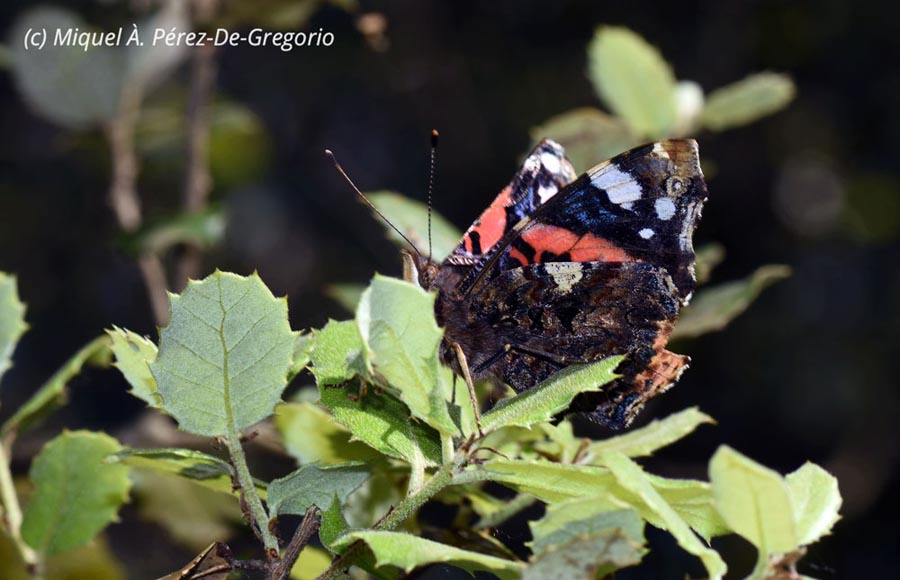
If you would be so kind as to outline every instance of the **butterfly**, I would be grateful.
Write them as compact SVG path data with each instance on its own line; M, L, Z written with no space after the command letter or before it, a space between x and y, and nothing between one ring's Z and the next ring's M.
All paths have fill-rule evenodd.
M525 392L569 365L594 362L613 355L628 355L616 370L620 377L600 391L578 395L569 411L586 413L592 420L617 430L628 426L648 400L672 387L687 366L690 358L665 349L681 307L687 304L695 287L693 237L707 194L695 140L659 140L627 151L577 176L561 145L549 140L541 141L527 157L520 170L468 230L452 253L439 264L420 254L405 253L408 276L425 289L436 292L435 317L445 333L440 358L458 372L470 373L472 380L500 379L518 392Z

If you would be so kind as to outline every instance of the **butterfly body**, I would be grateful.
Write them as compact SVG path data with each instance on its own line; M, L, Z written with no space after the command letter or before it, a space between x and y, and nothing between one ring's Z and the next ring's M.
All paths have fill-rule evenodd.
M689 359L664 350L680 308L687 303L695 286L692 235L707 195L694 140L669 140L649 144L622 154L577 177L559 144L543 140L528 157L512 181L468 230L457 247L440 265L420 256L412 256L416 279L423 288L436 291L435 316L445 332L442 359L458 370L454 346L459 344L474 379L497 378L522 393L569 365L593 362L614 355L628 355L618 370L621 377L601 392L581 395L570 410L588 413L594 420L616 429L626 427L647 400L671 387L686 367Z

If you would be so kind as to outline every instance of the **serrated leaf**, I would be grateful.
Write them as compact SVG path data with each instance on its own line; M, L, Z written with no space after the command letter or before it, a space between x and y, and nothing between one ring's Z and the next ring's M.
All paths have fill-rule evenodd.
M648 456L692 433L696 428L705 423L714 424L715 422L711 417L693 407L671 415L661 420L657 419L645 426L624 434L593 442L588 447L588 451L596 457L607 451L614 451L622 453L629 457L643 457Z
M320 388L329 385L338 385L346 382L358 375L366 376L365 364L363 354L363 344L355 321L337 321L329 320L325 327L315 332L314 345L311 355L311 370Z
M550 118L540 125L530 130L531 138L535 143L545 138L550 138L560 143L565 149L566 155L577 172L584 172L600 162L640 144L640 138L636 136L624 121L594 108L586 107L572 110Z
M795 97L796 89L792 79L786 75L770 72L754 73L742 80L718 89L708 95L701 119L703 126L715 132L751 123L784 108Z
M105 457L121 450L118 441L104 434L84 431L65 432L48 443L34 460L29 475L37 489L25 511L21 535L29 545L40 553L50 555L77 547L87 542L101 530L116 519L119 508L127 501L130 486L127 467L104 462Z
M108 457L107 461L121 463L130 467L152 470L159 473L173 475L186 479L210 489L230 494L235 494L232 483L233 470L230 464L220 458L194 450L178 448L156 448L154 449L124 449ZM266 495L265 484L257 482L257 490L263 499Z
M158 408L161 403L161 399L157 392L156 381L150 371L149 364L157 359L157 347L152 341L131 331L115 327L106 331L111 340L111 348L116 360L114 364L132 387L129 392L146 403L151 407Z
M611 509L604 496L579 498L550 505L544 517L539 520L529 522L533 540L530 544L533 553L538 554L551 547L560 546L579 536L619 530L637 546L641 546L645 543L644 532L644 523L636 511L629 509Z
M319 539L324 546L330 549L335 543L341 534L347 531L349 527L343 513L342 503L338 497L334 497L330 506L325 510L323 510L319 532Z
M619 484L624 488L639 497L650 510L657 516L660 523L653 524L668 530L684 550L700 558L712 580L720 580L727 570L727 566L717 552L705 546L685 521L657 490L642 469L633 461L621 453L612 452L604 454L602 461L610 470Z
M614 370L622 362L623 356L613 356L589 365L572 366L558 372L542 383L514 397L502 400L482 416L482 426L486 433L504 427L529 427L534 424L551 420L557 414L568 408L574 398L580 393L601 391L603 386L617 378Z
M646 550L620 530L614 529L575 536L559 546L551 546L538 554L523 572L521 580L557 580L561 578L583 579L588 580L594 579L601 580L619 569L638 564Z
M722 262L725 256L725 249L723 245L712 241L697 248L695 254L695 276L698 284L705 284L709 279L713 270Z
M441 464L441 453L440 438L437 432L425 424L411 419L407 407L401 402L386 394L369 393L361 397L352 386L344 387L325 387L320 391L321 403L331 410L336 420L350 431L355 439L365 443L374 449L390 457L404 460L410 463L424 462L428 467Z
M330 284L325 287L324 293L348 312L355 313L362 293L365 289L364 285L346 283L348 284Z
M392 191L378 191L366 194L370 200L381 213L413 242L421 253L428 255L428 206ZM431 216L431 238L432 242L431 255L439 263L455 248L462 236L462 232L458 230L447 220L432 209ZM381 217L375 216L378 222L382 224L389 239L402 248L409 249L408 245Z
M293 350L291 367L288 373L288 382L292 379L306 368L310 364L312 351L315 345L313 334L300 333L295 337Z
M364 463L356 462L330 466L322 466L314 464L305 465L288 475L273 481L269 484L267 502L271 511L280 515L287 514L303 515L310 507L315 506L322 510L327 510L336 498L342 505L351 493L362 485L370 476L371 468Z
M83 347L74 355L17 410L15 414L6 421L0 431L0 435L4 436L12 432L21 433L34 425L60 405L64 404L67 396L66 389L67 383L80 373L85 365L97 361L107 363L104 355L108 355L110 346L109 336L103 335L98 337Z
M296 336L289 327L286 300L275 298L257 275L248 277L217 271L202 281L191 281L182 295L170 295L171 317L168 327L162 328L158 358L150 367L163 400L163 408L178 420L181 429L200 435L215 436L246 428L272 414L284 388L291 364Z
M839 512L842 502L837 479L819 466L812 463L807 463L785 477L794 512L798 542L801 546L811 544L830 532L831 528L840 518Z
M647 43L643 38L627 28L604 26L597 29L588 49L589 70L588 74L598 95L612 112L623 118L641 137L657 138L666 136L678 121L675 96L676 82L671 68L656 48Z
M383 379L385 383L407 406L414 417L420 419L439 431L449 435L461 435L460 426L455 423L450 413L450 401L453 397L453 384L445 379L449 376L442 372L437 353L444 334L434 320L434 304L435 296L409 283L396 279L376 275L369 287L362 295L356 315L357 324L375 374Z
M193 551L200 551L212 541L226 541L239 527L242 522L242 515L239 504L230 493L210 493L208 488L198 485L199 481L168 476L151 470L142 469L131 472L135 487L133 491L141 518L146 521L155 523L164 528L171 539Z
M417 567L434 563L443 563L461 568L471 573L478 571L491 573L503 580L513 580L519 578L524 567L522 563L503 559L457 548L408 534L396 532L378 531L351 531L340 538L339 546L344 548L354 541L364 541L374 553L378 566L396 566L408 572Z
M374 450L360 442L351 441L352 433L336 421L334 417L318 406L310 402L282 403L275 410L275 426L281 434L286 449L300 464L313 463L336 464L351 461L368 461L376 458L380 455Z
M685 338L694 337L724 329L730 322L746 310L764 289L777 282L790 276L791 271L789 267L781 265L768 265L759 268L748 278L702 289L698 291L692 302L682 310L671 338Z
M290 574L290 578L294 580L314 580L330 566L332 558L331 554L326 551L316 547L310 546L306 546L301 553L294 565Z
M710 478L717 509L730 528L756 546L760 552L760 560L770 553L784 553L793 551L799 546L790 494L787 485L781 475L755 462L726 446L720 446L709 463Z
M24 318L26 309L25 304L21 302L18 295L16 278L0 271L0 381L3 375L12 365L11 361L12 355L20 337L29 328Z

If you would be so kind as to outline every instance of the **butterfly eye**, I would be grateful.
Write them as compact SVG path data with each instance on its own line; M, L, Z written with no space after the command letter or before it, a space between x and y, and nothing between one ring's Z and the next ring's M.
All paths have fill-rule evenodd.
M666 182L666 189L669 196L675 196L681 194L686 189L688 184L687 180L677 176L670 176Z

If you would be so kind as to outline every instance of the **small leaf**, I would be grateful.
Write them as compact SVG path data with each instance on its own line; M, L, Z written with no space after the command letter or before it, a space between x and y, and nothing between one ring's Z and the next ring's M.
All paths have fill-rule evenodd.
M603 161L640 144L640 138L634 134L625 122L597 109L586 107L572 110L550 118L539 126L531 129L530 134L533 141L537 142L547 137L558 142L564 147L568 158L577 172L583 172Z
M639 564L645 550L621 530L613 529L579 535L558 546L552 546L538 554L522 574L522 580L557 580L561 578L584 579L588 580L605 578L622 568Z
M325 287L325 294L348 312L355 313L358 306L359 300L365 287L359 284L348 284L331 284Z
M703 125L710 130L719 131L748 124L783 109L794 98L796 91L793 81L786 75L770 72L754 73L742 80L718 89L708 95L701 119Z
M613 371L621 362L624 357L614 356L589 365L581 365L569 367L555 374L540 384L514 397L502 400L482 416L482 424L486 433L504 427L528 427L536 423L548 421L568 407L579 393L601 391L603 386L618 377Z
M103 335L98 337L83 347L71 358L19 408L13 416L9 418L0 430L0 435L4 436L14 431L20 433L33 426L56 408L66 402L66 387L69 381L79 374L85 365L99 360L103 361L105 355L109 353L110 341L109 336Z
M312 365L311 370L320 388L329 385L338 385L346 382L358 375L366 377L365 364L362 352L363 346L358 329L354 321L344 321L340 322L329 320L325 327L315 333L314 346L311 356Z
M131 386L130 393L145 402L151 407L158 408L162 398L158 395L156 381L150 371L149 364L156 360L157 354L157 347L153 342L129 330L114 327L106 331L111 340L111 348L116 360L115 365Z
M330 566L333 557L326 551L313 546L306 546L300 554L291 571L290 578L294 580L314 580Z
M641 546L645 543L644 532L644 522L633 509L620 509L610 510L608 503L603 496L579 498L550 505L544 517L529 523L533 539L531 546L533 553L538 554L551 547L560 546L582 535L588 535L616 530L620 531L637 546Z
M220 458L195 450L176 448L158 448L156 449L124 449L108 457L106 461L122 463L130 467L152 470L159 473L173 475L186 479L210 489L230 494L236 494L232 484L232 466ZM265 484L257 483L258 492L265 499Z
M315 345L313 335L301 333L295 337L291 367L288 373L288 382L292 379L306 368L310 364L312 351Z
M0 380L3 375L12 365L11 361L12 355L20 337L29 328L24 318L26 309L24 304L19 300L16 278L0 271Z
M358 397L356 389L348 387L326 387L321 389L321 403L331 410L337 422L346 427L352 434L354 439L361 441L387 456L413 463L423 461L428 467L441 464L441 447L439 434L424 423L411 419L407 407L400 401L386 394L370 393L363 397Z
M423 254L428 255L428 207L424 204L391 191L379 191L366 194L370 200L394 225L410 239ZM432 209L431 216L431 236L432 242L431 255L438 263L451 253L462 237L462 232L458 231L450 222ZM377 220L384 226L388 238L403 249L409 249L408 244L389 225L376 215Z
M827 534L840 518L839 512L842 502L837 479L822 468L812 463L807 463L785 477L793 507L798 541L801 546L811 544Z
M77 547L87 542L116 518L119 507L127 501L130 486L127 467L104 462L104 458L120 449L118 442L105 434L82 431L64 433L49 442L35 458L30 471L30 477L36 487L35 493L25 512L22 527L22 536L28 544L40 553L50 555Z
M548 503L558 502L580 497L599 496L612 491L617 485L614 477L607 469L591 466L564 465L545 461L526 461L499 459L494 459L484 463L483 467L492 481L504 484L521 493L526 493Z
M693 407L672 415L662 420L655 420L645 426L622 435L616 436L603 440L595 441L589 445L588 449L593 455L598 456L607 451L617 451L629 457L643 457L648 456L690 434L702 424L715 422L712 418Z
M396 566L408 572L417 567L434 563L443 563L461 568L471 573L481 571L493 574L503 580L514 580L519 578L524 567L522 563L464 550L404 533L381 531L353 531L342 536L339 542L339 547L345 548L355 541L359 540L365 542L373 552L378 566Z
M287 451L301 464L312 463L337 464L352 461L368 461L378 457L378 453L362 443L351 441L352 433L337 422L334 417L318 406L309 402L282 403L275 410L275 426L281 434Z
M657 516L659 523L654 524L670 532L684 550L700 558L706 568L711 580L721 580L728 568L717 552L705 546L685 521L657 490L644 472L638 465L621 453L611 452L603 455L603 463L608 466L621 486L641 499L648 508Z
M343 504L349 495L370 477L371 468L363 463L358 462L329 466L321 466L313 464L305 465L287 476L272 481L268 487L268 503L271 511L280 515L286 514L303 515L309 507L315 506L322 510L328 510L335 498Z
M347 531L349 527L343 513L342 503L335 495L330 506L327 510L323 510L320 528L319 529L319 537L322 544L329 549L335 544L340 535Z
M672 338L688 338L722 330L734 319L746 310L764 289L778 281L787 278L791 272L789 267L781 265L768 265L759 268L748 278L703 289L697 293L691 304L682 310L679 320L672 334Z
M779 474L755 462L726 446L721 446L711 459L709 467L711 484L717 507L728 526L759 549L761 559L769 554L791 552L799 546L794 519L794 513L788 486Z
M711 538L732 533L715 508L711 487L708 483L702 481L681 479L673 479L665 478L651 474L645 474L653 486L665 500L685 522L709 543ZM648 521L655 522L654 515L647 508L637 508Z
M210 248L215 246L223 239L226 223L225 215L220 207L213 207L201 212L180 214L161 220L156 221L140 231L124 238L124 245L136 255L151 254L160 256L173 247L180 244L191 244L203 248Z
M667 135L677 122L677 113L675 96L676 86L675 78L671 68L656 48L647 43L643 38L627 28L606 26L598 28L588 49L589 65L589 75L597 93L611 111L623 118L641 137L659 138Z
M698 284L705 284L710 278L712 272L723 260L725 256L725 249L723 245L715 242L711 242L703 245L696 249L695 264L695 275Z
M191 281L182 295L170 295L171 317L169 325L162 330L158 358L150 367L163 400L163 408L178 420L180 428L195 434L215 436L246 428L272 414L284 388L291 363L296 335L289 327L286 300L275 298L257 275L246 277L217 271L202 281Z
M360 333L367 350L374 370L410 409L411 414L439 431L449 435L461 435L460 426L456 424L450 414L449 401L453 398L452 383L444 379L449 375L440 371L441 366L438 360L438 351L443 335L434 318L434 304L435 296L409 283L396 279L376 275L368 289L362 294L356 317Z

